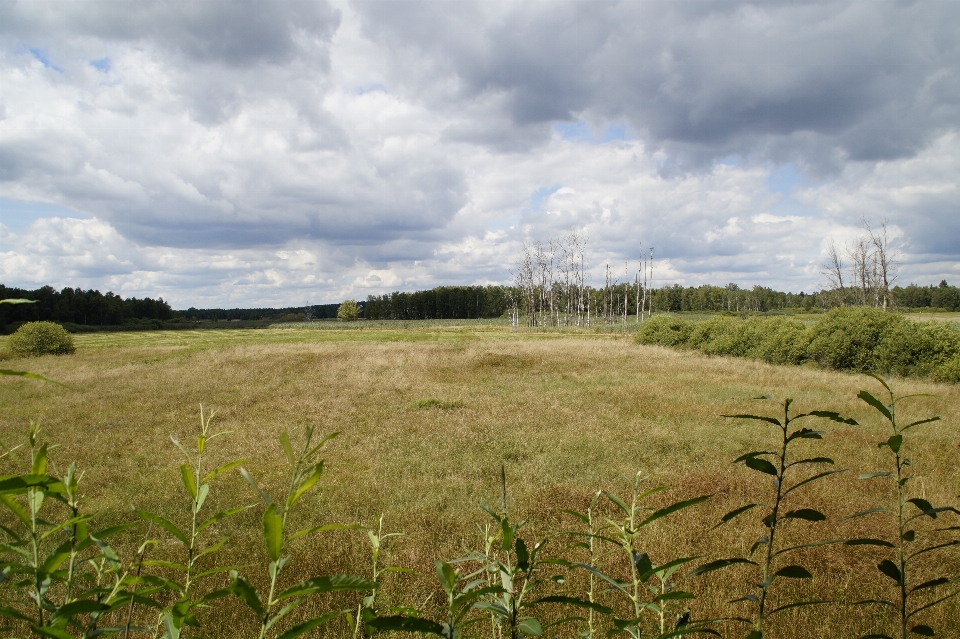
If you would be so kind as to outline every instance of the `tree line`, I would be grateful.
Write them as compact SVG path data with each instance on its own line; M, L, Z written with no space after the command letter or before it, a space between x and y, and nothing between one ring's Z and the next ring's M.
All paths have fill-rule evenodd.
M163 298L124 298L111 292L104 294L99 291L68 287L58 291L48 285L35 290L6 287L0 283L0 299L20 298L34 300L34 304L0 305L0 326L31 321L49 321L82 325L119 325L134 320L154 320L165 321L174 318L174 311Z

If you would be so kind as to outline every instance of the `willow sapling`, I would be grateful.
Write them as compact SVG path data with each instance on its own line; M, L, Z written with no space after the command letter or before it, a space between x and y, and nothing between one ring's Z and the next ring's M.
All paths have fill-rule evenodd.
M906 456L906 431L941 419L937 416L918 420L902 426L898 423L897 414L898 403L906 399L925 395L895 396L888 379L870 375L884 386L889 403L884 403L866 390L861 390L858 397L874 409L890 427L890 436L878 444L879 448L889 451L892 470L862 474L860 480L885 479L893 482L895 501L892 508L876 507L851 515L850 519L876 514L888 515L896 521L897 538L894 543L885 540L869 539L856 540L861 543L887 547L893 551L893 557L883 559L877 566L878 570L896 584L897 596L891 599L868 600L860 603L880 605L890 612L896 623L898 638L905 639L911 634L923 636L935 636L935 629L926 624L915 623L916 616L957 596L960 591L956 587L956 579L943 574L916 584L914 580L920 561L929 561L945 550L960 544L957 540L921 545L922 531L915 530L924 519L937 520L940 514L950 513L956 515L960 512L952 506L936 507L922 497L910 497L909 484L915 478L910 472L913 463ZM892 639L889 635L881 633L866 634L860 639ZM955 531L958 527L950 526L941 531Z
M41 430L38 424L31 422L28 437L30 450L29 471L25 474L0 476L0 501L14 517L14 523L0 527L5 536L0 546L2 583L26 594L26 601L0 607L0 617L27 623L33 632L42 636L58 637L67 636L65 629L69 626L86 636L121 630L116 627L101 627L101 620L111 613L127 606L137 585L148 582L138 595L145 602L163 587L157 580L142 579L129 575L116 553L104 540L110 536L132 527L132 522L101 530L92 535L87 529L93 515L82 513L78 489L80 478L75 465L71 464L61 479L48 471L49 444L40 443Z
M280 590L282 572L292 559L291 542L302 537L331 530L357 529L361 526L333 524L307 528L292 532L288 530L289 515L300 499L317 484L323 473L323 461L317 459L317 454L324 445L340 433L333 433L321 439L319 443L313 444L313 428L308 426L300 449L295 451L287 433L283 431L279 438L290 467L288 488L282 501L275 501L261 489L251 475L242 466L240 472L259 494L265 505L262 521L262 534L268 558L269 588L264 597L246 577L235 570L231 572L233 582L227 590L241 599L248 608L255 613L260 623L259 638L264 639L283 618L312 595L340 591L367 591L376 589L379 584L369 579L351 575L318 576ZM289 629L279 635L279 639L293 639L342 615L349 615L353 610L338 610L312 618Z
M629 504L615 494L604 491L604 495L622 513L622 520L606 519L607 525L592 535L595 540L612 545L627 564L629 581L622 581L602 571L594 565L580 564L580 567L612 586L611 591L625 598L629 612L627 616L612 619L615 629L634 639L645 637L674 637L696 633L718 634L709 627L709 622L690 622L688 613L674 613L672 606L677 603L692 600L695 595L677 588L673 578L678 568L698 558L684 557L654 565L650 557L641 547L648 526L662 518L710 499L713 495L705 495L672 503L658 510L642 505L648 497L666 490L668 486L659 486L642 491L642 485L649 478L638 472L634 478Z
M181 481L187 498L189 511L189 528L181 528L161 515L141 510L135 511L139 517L167 531L181 546L185 555L183 563L164 560L147 560L142 563L147 566L169 568L179 573L181 579L168 581L170 587L179 592L179 598L161 612L163 635L166 639L179 639L184 626L197 626L194 609L208 600L206 596L193 596L196 582L233 569L214 565L201 570L200 563L205 558L209 559L225 545L227 538L223 537L213 543L203 544L203 533L216 523L250 508L250 506L233 508L208 515L201 515L210 493L211 481L227 471L240 465L243 460L230 462L208 471L204 465L204 455L210 442L219 437L225 435L230 431L211 432L211 423L217 412L212 410L205 416L202 404L200 410L200 432L197 438L195 454L191 455L183 444L171 436L171 441L183 454L187 462L179 467Z
M752 545L749 556L753 556L757 550L762 550L763 556L759 561L746 557L734 557L710 562L692 571L691 577L736 565L750 565L758 572L755 592L745 594L730 603L750 603L754 609L751 618L740 617L732 619L752 627L747 639L762 639L767 619L783 611L800 607L830 603L826 600L780 601L771 610L770 597L774 586L780 578L799 579L810 579L814 576L804 567L796 563L784 564L785 555L806 548L841 543L845 540L818 541L783 546L782 535L784 526L794 522L820 522L826 520L826 515L816 509L804 507L783 511L798 489L809 486L815 482L846 470L842 469L817 470L813 475L797 476L804 468L834 466L833 460L827 457L792 458L792 447L805 440L822 440L822 432L804 427L796 428L794 424L798 420L814 417L855 425L855 420L844 418L834 411L817 410L791 416L792 399L786 399L782 404L782 419L761 415L747 414L725 415L730 418L763 422L775 426L780 435L778 448L773 451L752 451L738 457L733 463L743 463L747 468L772 478L773 494L771 500L747 504L725 514L715 528L727 523L758 507L764 513L761 521L766 530L765 534ZM770 397L759 397L765 401Z

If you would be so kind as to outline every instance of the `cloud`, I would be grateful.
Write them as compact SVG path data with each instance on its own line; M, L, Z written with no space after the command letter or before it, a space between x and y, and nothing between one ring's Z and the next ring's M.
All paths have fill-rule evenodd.
M287 296L324 300L442 284L507 281L520 242L580 230L588 234L597 278L605 264L637 259L641 247L655 246L664 281L762 283L795 289L817 287L825 239L856 234L862 216L896 227L906 277L950 278L960 271L957 174L960 143L959 10L950 3L858 2L489 3L465 0L455 4L303 1L282 2L141 2L121 12L110 2L0 3L0 211L3 283L93 286L163 296L189 304L282 304ZM17 212L40 202L51 209L26 217Z

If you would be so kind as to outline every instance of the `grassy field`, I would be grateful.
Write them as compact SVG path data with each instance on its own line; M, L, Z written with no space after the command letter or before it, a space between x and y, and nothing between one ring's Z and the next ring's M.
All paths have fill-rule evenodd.
M776 405L749 399L761 395L794 398L798 410L830 409L858 419L860 427L824 423L825 441L810 443L809 450L852 470L822 483L807 502L829 514L828 522L794 525L795 534L821 539L867 534L889 536L886 521L869 517L843 522L842 517L889 499L878 483L856 481L857 474L879 470L886 460L875 444L888 436L873 412L855 397L860 389L880 390L872 379L803 367L784 367L637 345L625 334L512 331L500 322L446 322L249 330L104 333L76 336L76 355L4 362L7 368L26 367L69 387L11 378L0 379L0 440L8 446L23 440L29 419L40 420L60 469L74 459L85 473L82 484L89 504L107 524L129 517L131 504L183 522L184 504L175 500L181 457L168 436L187 442L197 435L200 404L217 409L214 426L231 433L211 444L210 464L239 459L269 492L280 492L286 459L276 436L286 428L295 440L306 424L343 434L330 444L320 497L310 497L299 516L304 522L372 524L383 513L387 530L405 533L390 542L385 560L425 574L390 576L381 594L382 602L430 607L439 598L432 561L457 557L480 544L481 503L499 504L501 463L506 469L510 510L529 521L525 534L530 540L575 525L560 509L583 510L598 489L624 494L638 469L671 488L657 504L712 493L711 501L653 524L647 546L655 562L690 553L715 558L745 552L764 530L753 517L706 534L724 513L770 489L758 474L730 462L744 452L776 445L773 429L723 418L723 414L763 411L776 416ZM931 502L958 505L960 489L960 387L896 379L898 393L929 393L908 404L906 419L940 415L943 419L912 437L917 487ZM816 576L812 581L790 581L787 592L853 601L889 593L888 581L876 571L876 549L812 550L806 557ZM888 630L875 607L825 606L790 611L775 618L769 637L851 637ZM366 573L369 554L366 535L348 530L302 542L293 571L300 577L337 572ZM684 584L699 595L692 608L699 617L730 617L745 609L723 603L740 595L740 572L733 570ZM218 527L230 539L228 562L261 565L259 506ZM234 473L217 480L210 499L222 507L258 503L252 489ZM254 620L233 604L204 619L222 637L249 636ZM927 617L946 636L960 636L960 610L954 600ZM346 595L318 601L319 607L356 605L356 598ZM316 636L350 636L345 622L338 622ZM141 539L132 535L120 548L130 554ZM957 574L960 553L952 554L945 567ZM575 636L574 626L563 626L553 636ZM729 626L728 637L746 634Z

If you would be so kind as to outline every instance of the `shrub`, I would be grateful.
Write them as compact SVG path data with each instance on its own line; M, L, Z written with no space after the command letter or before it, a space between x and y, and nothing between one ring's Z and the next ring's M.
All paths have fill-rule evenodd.
M876 309L862 308L852 309L838 308L832 310L811 328L811 342L807 350L807 356L823 366L836 369L863 372L881 370L884 364L878 347L886 335L898 329L907 321L901 316Z
M934 371L933 376L936 381L958 383L960 383L960 354L952 359L937 367Z
M652 344L666 346L679 346L686 343L692 332L692 327L690 323L682 319L665 315L658 315L647 320L643 323L636 337L638 343L651 345Z
M20 356L40 356L48 354L59 355L74 353L75 349L72 337L61 325L51 322L28 322L20 327L15 333L8 338L8 347L11 352Z
M340 321L354 321L358 319L360 314L360 309L355 300L346 300L338 307L337 320Z
M719 316L710 319L695 326L687 343L692 347L704 351L708 349L707 345L733 329L733 327L737 321L735 318L726 316Z
M760 342L754 349L754 356L769 363L780 364L799 364L804 361L809 343L809 334L804 324L798 321L781 318L767 320L767 330L762 333Z

